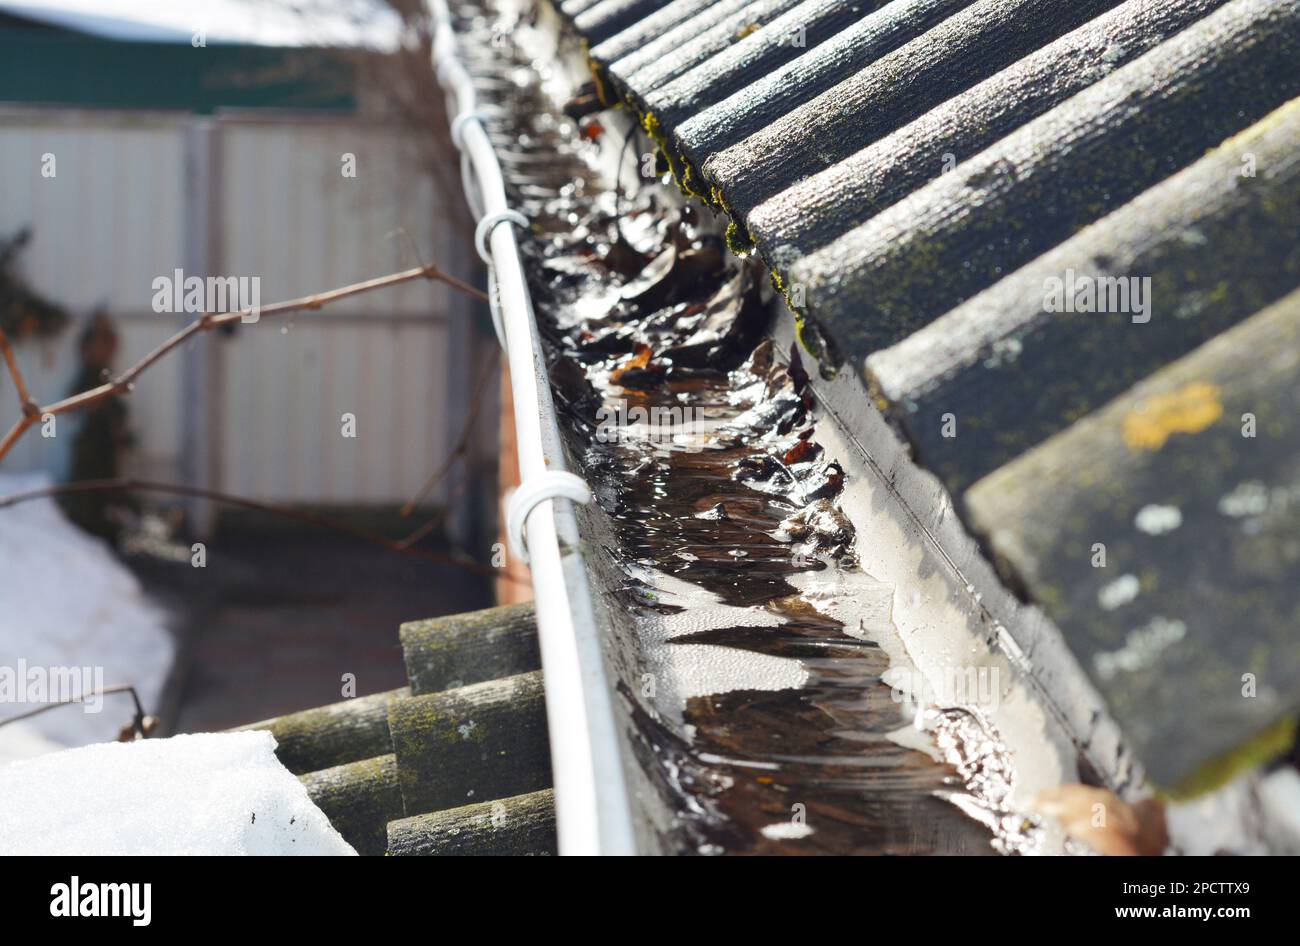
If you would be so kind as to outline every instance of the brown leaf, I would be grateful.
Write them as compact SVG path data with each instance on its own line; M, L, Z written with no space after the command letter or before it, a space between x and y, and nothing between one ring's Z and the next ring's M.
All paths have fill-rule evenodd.
M811 458L820 450L819 446L807 439L801 439L784 454L783 461L786 465L790 466Z
M652 351L648 344L637 342L633 354L626 362L610 372L609 379L612 383L627 387L642 389L651 387L661 379L666 370L663 366L652 363Z

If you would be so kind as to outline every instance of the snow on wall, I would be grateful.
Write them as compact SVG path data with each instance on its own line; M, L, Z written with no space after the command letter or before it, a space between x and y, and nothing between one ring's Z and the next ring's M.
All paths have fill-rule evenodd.
M401 24L394 12L373 0L153 0L1 0L0 10L47 24L111 40L149 42L192 43L195 31L202 30L207 42L297 46L322 45L358 46L389 50L397 45Z

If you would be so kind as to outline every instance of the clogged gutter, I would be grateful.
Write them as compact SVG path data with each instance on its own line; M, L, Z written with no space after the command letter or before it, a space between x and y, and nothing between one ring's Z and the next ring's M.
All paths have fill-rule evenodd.
M466 54L484 100L495 102L490 130L501 151L512 201L533 223L522 248L568 448L597 500L583 518L585 550L615 639L609 646L625 708L629 741L655 816L642 846L702 853L983 853L1032 851L1038 842L1036 821L1003 808L1015 775L995 730L974 708L914 703L906 681L910 667L891 624L893 588L864 574L856 562L854 528L838 506L846 471L819 443L811 389L797 350L780 351L764 336L771 294L759 265L730 255L715 221L653 180L624 195L600 173L595 142L608 132L576 102L564 113L546 85L557 76L549 47L532 59L528 24L498 22L501 10L460 6Z

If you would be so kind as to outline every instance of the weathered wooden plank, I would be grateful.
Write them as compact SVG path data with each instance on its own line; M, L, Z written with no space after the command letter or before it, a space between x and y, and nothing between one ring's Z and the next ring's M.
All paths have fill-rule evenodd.
M867 358L867 380L893 422L905 433L919 462L933 470L955 496L979 478L1127 390L1131 385L1300 286L1300 245L1295 238L1300 214L1300 100L1294 100L1184 170L897 345ZM1129 312L1045 312L1049 288L1072 285L1076 294L1090 286L1119 290L1130 297ZM1147 313L1133 311L1140 300Z
M717 186L734 214L742 221L753 207L804 177L822 171L1036 49L1116 4L1119 0L1077 0L1066 5L1054 0L980 0L743 140L707 159L702 170L707 181Z
M786 282L805 288L807 313L828 329L843 353L861 356L894 343L1177 170L1300 92L1300 0L1236 0L883 212L789 268Z
M488 856L555 855L557 851L553 790L547 789L538 792L416 816L392 822L388 827L388 852L395 856L444 856L467 855Z
M301 774L393 752L388 725L388 708L393 702L410 696L409 688L360 697L240 727L241 730L269 730L277 741L276 756L292 773Z
M600 0L602 1L576 14L574 18L575 29L593 46L609 38L667 5L668 0Z
M1182 792L1203 790L1246 766L1290 747L1300 706L1300 540L1300 293L1295 293L1145 381L1101 411L976 484L967 495L972 517L1004 569L1054 618L1157 784Z
M325 814L336 830L362 855L383 855L387 849L388 823L405 815L398 781L395 755L389 754L350 763L299 776L312 800Z
M735 8L725 3L701 21L705 29L666 35L612 64L609 71L616 85L625 93L633 97L640 96L707 62L714 56L741 42L749 32L770 22L798 5L799 0L754 0Z
M541 669L534 605L530 602L402 624L400 632L405 663L412 695L420 695Z
M407 812L426 812L536 791L551 785L549 746L541 672L533 672L397 701L390 706L389 719L403 797Z
M691 136L680 123L743 90L753 90L744 100L767 100L756 92L757 83L767 83L771 73L797 59L801 66L794 78L787 77L794 93L807 92L798 99L801 103L839 79L827 80L821 88L811 73L818 72L816 63L829 59L839 65L842 79L871 58L871 53L853 54L869 44L853 38L863 31L861 23L885 5L945 10L954 9L972 0L906 0L902 5L883 0L847 4L840 0L810 0L785 11L748 36L722 50L697 67L688 70L641 97L643 110L654 113L664 128L680 135L680 146L691 146L706 154L724 145L707 143L722 140L722 134L707 135L703 127ZM917 34L905 32L907 16L889 17L898 45ZM706 128L724 125L725 119L741 111L733 106L714 114ZM818 75L829 76L823 69Z
M744 221L760 252L782 272L802 256L826 244L930 182L946 171L1141 55L1228 1L1224 0L1129 0L937 107L907 125L818 174L801 181L755 207ZM683 125L677 132L688 158L696 146L712 147L714 132L695 128L718 123L712 109Z

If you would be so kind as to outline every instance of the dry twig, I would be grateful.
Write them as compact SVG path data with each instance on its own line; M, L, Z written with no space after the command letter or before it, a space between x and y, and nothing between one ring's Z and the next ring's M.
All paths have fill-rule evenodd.
M480 564L466 553L447 555L419 547L416 542L431 530L427 525L418 528L408 536L395 540L374 532L317 514L202 488L130 478L114 478L99 480L87 480L32 489L0 497L0 509L39 499L81 492L144 491L198 498L272 514L311 524L373 543L397 553L407 554L494 578L501 577L499 569Z
M91 694L84 694L43 704L33 709L5 719L0 720L0 727L34 717L45 712L64 706L81 704L93 697L109 695L125 692L130 694L136 709L131 723L123 729L124 733L130 732L142 738L147 736L157 721L145 713L142 703L134 686L130 684L117 684L99 689Z

